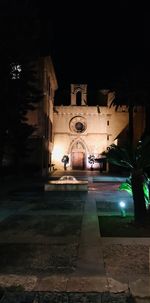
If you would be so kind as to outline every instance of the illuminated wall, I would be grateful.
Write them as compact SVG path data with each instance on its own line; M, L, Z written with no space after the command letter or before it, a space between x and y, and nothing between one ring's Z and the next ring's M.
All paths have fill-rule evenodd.
M120 107L117 112L116 112L114 107L109 107L113 97L112 93L108 93L108 97L107 106L100 106L99 109L95 106L89 106L84 103L85 105L78 106L75 102L75 88L78 91L83 88L84 92L83 96L86 101L85 85L76 85L73 89L73 84L71 87L71 99L70 106L56 106L54 113L54 146L52 154L52 160L55 165L56 169L63 169L63 164L61 160L64 154L68 154L70 161L68 165L68 168L72 169L72 155L74 151L77 152L77 147L76 150L72 150L73 142L77 142L79 146L78 152L84 153L84 167L85 169L90 167L88 160L88 156L92 154L97 157L111 144L117 142L117 136L127 127L128 123L128 112L126 107ZM139 135L144 126L142 122L144 120L140 118L141 124L138 123ZM135 119L141 117L141 110L135 113ZM98 169L99 165L95 163L93 167ZM81 100L81 104L83 104L83 100Z
M41 91L42 96L41 100L37 104L36 110L28 112L27 116L28 122L36 127L36 130L31 137L31 145L33 151L28 159L32 164L35 163L35 165L39 166L40 171L42 175L46 175L49 173L51 162L51 157L53 146L53 109L55 92L57 88L57 82L53 65L52 61L50 57L44 57L39 59L36 63L36 67L38 75L39 83L38 87Z

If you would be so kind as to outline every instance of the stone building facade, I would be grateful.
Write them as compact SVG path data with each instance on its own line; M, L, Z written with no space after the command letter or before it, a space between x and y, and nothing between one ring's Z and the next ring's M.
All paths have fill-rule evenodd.
M70 105L66 106L61 105L54 108L54 115L53 119L54 123L54 144L52 154L52 159L56 169L63 169L62 157L67 154L69 157L68 169L90 169L90 164L88 159L90 155L94 155L97 158L101 157L102 152L106 150L108 146L114 143L118 144L118 140L122 140L128 126L128 109L124 106L119 107L117 112L114 107L110 107L114 94L108 91L102 91L102 93L107 95L107 104L104 106L99 105L95 106L88 106L87 97L87 84L71 84L71 94ZM144 129L144 117L143 119L144 112L139 106L134 113L135 137L138 141ZM94 169L99 168L99 164L95 163L93 167Z
M29 157L27 160L29 165L36 169L43 175L47 175L50 169L51 165L51 157L53 146L53 111L55 92L57 88L57 82L55 74L54 68L51 57L41 57L36 63L36 68L38 75L39 83L39 87L41 91L42 96L41 101L37 103L37 107L35 111L30 111L27 116L29 124L35 125L36 129L32 135L30 139L30 146L31 152Z

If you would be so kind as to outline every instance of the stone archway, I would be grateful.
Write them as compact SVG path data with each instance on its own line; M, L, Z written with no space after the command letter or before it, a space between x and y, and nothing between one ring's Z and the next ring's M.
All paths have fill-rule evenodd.
M71 151L71 163L72 169L78 170L82 170L85 169L86 165L86 149L82 141L78 140L76 141L72 144Z

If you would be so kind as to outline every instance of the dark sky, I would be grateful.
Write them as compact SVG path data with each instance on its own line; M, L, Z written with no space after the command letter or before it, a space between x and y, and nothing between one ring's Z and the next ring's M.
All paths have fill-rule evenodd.
M127 78L133 73L144 79L146 72L150 70L150 34L149 30L150 26L149 9L144 5L144 1L139 3L131 0L97 1L59 1L17 0L0 0L0 12L4 11L7 15L10 26L15 22L16 18L20 18L28 24L28 15L32 16L36 15L41 21L41 42L39 47L43 44L48 54L51 49L52 57L54 64L59 87L68 87L72 83L86 83L92 88L108 88L112 86L123 77Z
M107 88L111 86L122 77L127 77L133 71L139 73L149 66L149 52L150 48L149 41L149 13L148 8L141 4L131 5L130 2L121 0L122 1L99 1L99 5L91 1L90 4L81 4L71 2L70 6L64 5L55 7L52 14L53 24L53 33L52 54L59 86L62 87L67 86L71 83L86 83L93 88Z

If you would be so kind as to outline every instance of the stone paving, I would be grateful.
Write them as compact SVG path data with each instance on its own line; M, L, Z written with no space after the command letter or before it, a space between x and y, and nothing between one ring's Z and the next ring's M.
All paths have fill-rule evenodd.
M0 203L0 284L3 289L14 285L21 285L28 294L23 294L28 297L27 302L122 302L132 302L130 294L132 293L138 302L143 302L137 300L145 300L150 297L149 266L149 256L150 238L134 239L102 238L100 234L98 219L99 212L108 213L110 205L115 212L119 211L117 207L118 203L122 196L117 190L120 181L121 183L124 178L103 175L99 177L99 172L66 172L81 179L89 181L89 189L88 193L73 193L65 192L43 193L42 181L34 184L30 183L19 186L20 190L16 189L12 186L11 191L6 193L3 187ZM124 197L129 205L129 212L133 210L132 199L125 194ZM64 174L63 170L62 172L55 172L51 178L56 179ZM8 295L4 293L0 302L7 302L5 299ZM23 299L11 299L11 302L24 302ZM41 297L40 292L46 292L47 297ZM109 207L105 207L108 201Z

